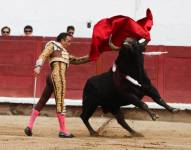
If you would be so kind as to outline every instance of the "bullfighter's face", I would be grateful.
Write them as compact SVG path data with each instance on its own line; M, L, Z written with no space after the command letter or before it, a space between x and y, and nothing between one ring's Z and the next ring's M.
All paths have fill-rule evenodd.
M69 45L70 47L72 38L71 36L66 36L66 39L61 39L61 44L64 48L68 48Z

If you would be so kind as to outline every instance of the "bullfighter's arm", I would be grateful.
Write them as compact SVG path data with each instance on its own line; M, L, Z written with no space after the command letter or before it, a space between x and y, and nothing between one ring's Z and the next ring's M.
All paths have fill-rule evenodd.
M83 57L78 57L71 55L69 57L70 64L76 64L74 65L82 64L86 63L90 61L89 59L89 55L81 56Z
M37 76L40 72L41 68L43 65L45 61L50 55L53 51L54 45L53 43L48 43L47 45L38 58L35 65L34 71Z
M36 63L35 67L39 67L40 66L41 67L44 63L45 61L50 55L53 51L54 44L53 43L49 43L44 49L38 58L36 62Z

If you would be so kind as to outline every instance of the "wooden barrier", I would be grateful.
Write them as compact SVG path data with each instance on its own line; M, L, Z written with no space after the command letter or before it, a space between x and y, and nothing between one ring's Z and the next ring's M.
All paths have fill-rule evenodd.
M54 40L56 37L26 37L20 36L16 37L0 37L0 82L0 96L11 97L33 97L33 92L34 80L33 69L35 62L38 56L42 50L46 42L50 40ZM168 54L157 56L145 56L145 67L153 83L159 91L162 97L164 97L168 102L185 103L191 103L191 47L175 46L164 46L158 45L156 46L152 45L148 47L148 51L168 51ZM82 90L86 80L91 76L101 73L109 69L112 65L117 55L117 52L105 52L100 57L97 62L91 62L86 64L80 65L70 65L66 75L67 85L67 91L66 98L75 99L81 99L82 95ZM89 52L91 39L85 38L75 38L69 50L70 53L77 56L81 56L86 54ZM46 62L44 66L38 79L37 90L37 96L39 97L45 85L46 76L50 71L48 62ZM149 101L146 97L147 101Z

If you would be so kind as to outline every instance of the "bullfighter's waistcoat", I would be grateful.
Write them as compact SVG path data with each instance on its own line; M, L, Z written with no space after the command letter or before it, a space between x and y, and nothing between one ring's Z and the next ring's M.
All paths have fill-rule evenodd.
M65 48L58 42L53 41L49 41L46 45L44 50L43 50L41 54L36 62L36 66L42 66L44 63L47 57L49 60L49 64L51 64L51 63L56 61L57 62L62 62L68 65L69 63L69 54Z
M50 64L55 61L59 61L63 62L67 64L69 64L69 54L66 49L62 47L60 43L56 42L52 42L54 45L53 51L49 58L49 62ZM49 44L48 42L47 44Z

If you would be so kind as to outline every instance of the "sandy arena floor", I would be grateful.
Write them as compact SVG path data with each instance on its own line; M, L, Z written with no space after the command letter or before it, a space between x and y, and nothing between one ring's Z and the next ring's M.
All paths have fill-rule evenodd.
M56 117L40 117L38 118L33 131L33 137L25 137L23 130L27 123L29 116L0 116L0 150L155 150L153 149L161 150L191 150L191 124L187 123L163 122L155 121L157 122L149 121L137 121L127 120L130 126L134 128L135 130L144 134L144 137L131 138L128 132L121 127L117 123L114 119L105 127L100 137L90 137L85 127L79 118L67 118L67 123L69 126L70 130L76 137L72 139L61 139L57 137L58 131L57 133L58 125ZM92 118L91 122L95 128L100 127L108 118Z

